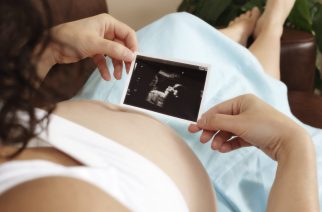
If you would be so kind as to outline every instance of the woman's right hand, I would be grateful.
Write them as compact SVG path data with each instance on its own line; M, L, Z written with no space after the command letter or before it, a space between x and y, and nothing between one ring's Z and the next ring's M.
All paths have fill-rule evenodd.
M274 160L278 160L280 156L284 151L288 151L295 145L299 145L298 141L306 141L310 139L305 130L290 119L253 95L243 95L222 103L212 108L204 114L202 116L200 120L195 124L190 125L189 130L190 132L194 133L202 131L200 139L201 143L206 143L212 139L212 149L225 153L242 147L253 146L258 147ZM296 140L297 144L293 144Z
M128 73L129 71L131 63L134 58L134 52L138 51L138 46L135 31L125 24L119 21L107 14L101 14L95 16L59 25L51 29L51 35L53 40L43 54L39 66L39 73L42 78L44 78L51 67L56 64L65 64L77 62L85 58L91 57L96 65L97 65L103 79L107 80L111 79L110 73L107 66L105 56L111 58L114 68L114 77L121 80L123 65L124 63Z

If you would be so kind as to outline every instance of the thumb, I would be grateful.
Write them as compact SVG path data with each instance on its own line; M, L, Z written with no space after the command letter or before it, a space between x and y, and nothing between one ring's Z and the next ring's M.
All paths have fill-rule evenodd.
M117 42L109 40L103 39L101 39L98 43L97 47L95 49L95 54L100 54L105 55L113 59L126 62L131 62L133 61L135 56L133 52L129 49L123 45Z
M220 150L219 151L223 153L227 153L241 148L246 147L252 146L252 145L241 138L240 137L236 137L232 139L231 140L226 142L222 145Z
M202 116L200 120L198 120L197 125L200 128L204 130L215 131L221 130L224 131L232 133L237 136L241 130L241 126L240 122L239 117L238 115L232 116L234 115L216 114L208 114L203 116Z

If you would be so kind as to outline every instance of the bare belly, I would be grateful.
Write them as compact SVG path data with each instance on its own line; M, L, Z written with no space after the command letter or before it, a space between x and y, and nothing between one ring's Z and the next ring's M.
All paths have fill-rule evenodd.
M122 145L135 151L161 168L176 184L183 195L191 211L215 211L215 199L210 180L202 165L190 149L179 136L168 127L148 116L135 112L125 110L116 106L94 101L70 101L60 103L57 108L55 114L79 124L117 142ZM65 165L80 165L78 162L63 153L53 149L34 149L25 151L18 159L43 159L50 160Z

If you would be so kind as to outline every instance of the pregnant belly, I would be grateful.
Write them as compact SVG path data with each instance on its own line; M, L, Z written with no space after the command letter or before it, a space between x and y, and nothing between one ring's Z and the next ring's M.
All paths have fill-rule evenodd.
M126 110L117 106L94 101L70 101L59 104L57 109L56 114L64 118L68 119L100 134L138 153L162 169L176 184L182 193L191 211L196 211L193 209L198 209L197 211L215 211L215 199L211 183L207 174L200 162L191 150L186 144L171 128L148 116L137 112Z

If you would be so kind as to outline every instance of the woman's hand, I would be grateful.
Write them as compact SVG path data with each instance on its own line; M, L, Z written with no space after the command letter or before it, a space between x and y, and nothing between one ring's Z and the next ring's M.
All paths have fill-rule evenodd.
M201 119L195 124L190 125L189 130L192 134L203 130L200 140L203 144L212 139L212 149L225 153L242 147L253 146L258 147L274 160L278 160L280 155L284 150L288 151L294 145L299 145L299 143L294 144L294 140L298 141L302 139L306 142L310 140L303 128L302 128L290 119L273 108L252 95L244 95L217 105L202 115Z
M252 95L244 95L222 103L214 107L205 113L197 123L190 125L189 130L194 133L203 130L200 141L205 143L212 139L212 148L221 152L228 152L243 147L252 146L256 146L273 159L278 161L276 175L268 200L267 207L267 211L319 211L318 189L315 151L314 146L306 132L293 121Z
M96 63L102 76L106 80L112 79L106 64L105 56L111 57L114 67L114 75L116 79L121 79L123 63L125 63L127 71L129 70L131 62L134 58L134 52L138 50L135 32L131 28L107 14L103 14L80 20L59 25L51 29L51 33L53 40L42 56L42 60L46 62L50 67L55 64L73 63L85 58L89 57L93 58L95 65Z

